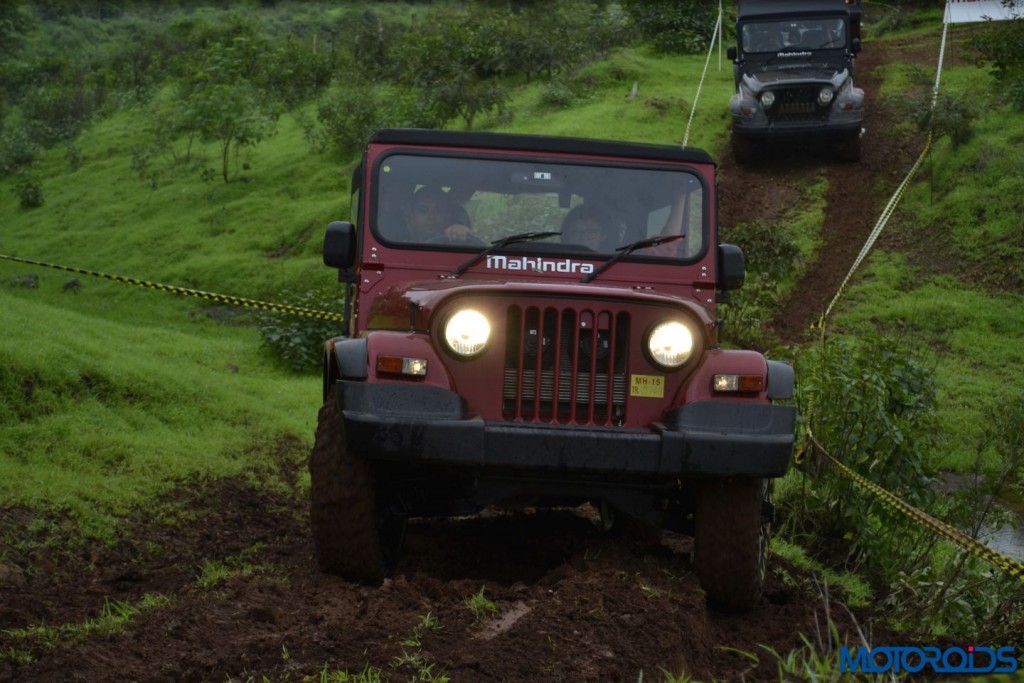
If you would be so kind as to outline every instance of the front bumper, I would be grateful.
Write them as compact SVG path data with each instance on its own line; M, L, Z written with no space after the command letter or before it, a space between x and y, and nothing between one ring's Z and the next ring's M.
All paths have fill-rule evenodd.
M491 472L620 476L635 478L718 477L736 476L770 478L784 475L789 465L794 438L795 408L791 406L714 400L691 404L668 412L664 423L643 429L585 427L517 422L486 421L467 413L463 399L451 391L428 385L382 384L338 380L335 389L348 447L355 454L373 460L462 467Z
M762 114L747 116L733 115L733 133L752 139L769 140L810 136L832 138L838 140L846 139L861 132L863 123L863 113L858 112L844 112L840 115L833 115L829 120L803 121L771 121Z
M864 121L864 111L859 108L847 111L833 109L826 118L800 119L772 119L759 110L753 113L741 114L738 102L735 96L730 107L733 133L751 139L768 140L812 136L843 140L861 133Z

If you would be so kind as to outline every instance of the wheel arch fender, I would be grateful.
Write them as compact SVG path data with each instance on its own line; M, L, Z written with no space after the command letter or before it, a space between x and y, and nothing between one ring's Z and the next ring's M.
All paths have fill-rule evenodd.
M366 379L368 375L368 343L366 338L335 338L328 341L324 348L323 371L323 395L325 399L330 390L339 379Z
M795 385L795 375L793 366L785 362L772 360L766 360L767 366L767 397L772 400L781 399L792 399L794 395Z

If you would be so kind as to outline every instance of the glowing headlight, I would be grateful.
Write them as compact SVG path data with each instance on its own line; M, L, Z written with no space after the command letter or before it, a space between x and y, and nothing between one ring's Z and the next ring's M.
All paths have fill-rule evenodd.
M771 91L766 91L761 94L761 103L764 109L769 109L773 106L775 99L775 94Z
M450 317L445 325L444 332L444 338L450 349L458 355L467 357L480 353L486 347L490 334L490 325L486 318L480 313L471 309L462 309Z
M820 91L817 98L817 101L820 106L828 106L832 102L834 94L832 89L828 87L823 87Z
M657 364L669 369L677 368L683 365L689 358L693 349L694 342L692 333L686 325L676 321L667 321L659 324L654 328L648 337L648 348L652 358Z

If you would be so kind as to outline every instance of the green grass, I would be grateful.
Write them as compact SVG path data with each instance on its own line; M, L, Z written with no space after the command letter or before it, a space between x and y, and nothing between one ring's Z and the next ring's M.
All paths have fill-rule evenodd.
M77 140L86 164L77 170L70 169L62 153L50 152L35 173L43 179L44 206L30 211L19 207L9 179L0 184L0 213L8 217L0 253L10 253L17 244L17 256L256 298L267 297L278 291L336 279L319 261L323 229L329 221L347 216L350 168L309 152L301 130L289 115L281 119L277 135L253 150L242 150L250 166L225 183L219 178L204 183L196 166L177 165L168 153L150 161L149 170L157 175L156 189L132 169L132 148L146 144L146 110L133 108L96 123ZM193 154L200 166L218 163L215 148L198 146Z
M849 572L838 572L823 566L808 556L804 548L777 537L772 539L770 548L772 553L783 558L796 567L813 576L820 577L821 585L815 586L815 590L821 590L822 586L827 590L839 588L844 603L853 608L864 607L870 604L874 598L873 591L859 575ZM772 569L780 573L784 582L790 585L796 580L779 566ZM797 474L786 476L785 481L791 485L797 485Z
M705 62L705 55L677 56L665 57L644 49L616 50L608 60L592 64L575 76L595 83L595 93L566 110L547 111L535 105L543 84L537 84L526 89L515 105L517 114L511 122L498 124L495 128L506 132L550 134L664 144L682 144ZM716 52L709 67L697 104L688 144L718 156L725 150L729 122L726 104L733 90L732 64L725 59L719 71ZM633 83L637 83L637 97L631 98Z
M157 594L146 594L136 604L115 600L105 600L100 616L81 623L70 623L57 626L39 626L12 630L8 632L15 642L50 650L73 643L81 642L92 636L107 636L120 633L141 612L170 606L171 600L165 596ZM26 651L15 646L8 650L0 652L0 663L5 660L20 663L29 663L33 657Z
M485 596L485 587L482 585L480 591L464 599L464 603L474 616L475 620L482 621L493 616L497 613L497 606Z
M96 286L77 295L49 294L36 290L0 290L0 328L16 332L0 337L0 497L7 503L46 509L59 508L77 518L87 536L108 537L119 514L157 498L175 483L195 475L222 476L244 472L260 460L284 436L308 442L319 401L319 378L287 374L259 346L255 331L200 320L187 321L179 301L153 292L122 303L119 310L98 311L102 289ZM176 326L167 324L168 311L176 311L181 318ZM70 300L89 302L85 312L75 310ZM57 306L46 299L64 296L65 302Z
M1015 379L1024 361L1024 312L1019 284L1024 278L1024 245L1020 220L1024 190L1024 163L1017 152L1024 137L1024 115L1003 106L986 113L975 122L970 140L956 148L946 137L937 142L927 164L911 186L888 229L901 243L921 243L924 256L906 256L880 246L870 257L835 318L837 328L850 333L877 329L904 336L909 344L924 344L934 356L941 420L947 436L948 448L935 466L964 472L971 466L987 411L996 406L1024 402L1024 389ZM952 88L969 80L962 73L950 81L951 92L964 97L978 97L969 83L959 92ZM963 271L967 276L958 279L951 272Z

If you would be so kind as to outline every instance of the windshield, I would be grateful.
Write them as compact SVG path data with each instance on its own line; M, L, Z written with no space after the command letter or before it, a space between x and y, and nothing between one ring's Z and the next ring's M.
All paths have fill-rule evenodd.
M807 18L796 21L792 20L748 23L743 25L741 31L741 45L744 53L770 53L792 50L815 50L831 48L843 48L846 44L845 24L843 18Z
M653 236L683 234L681 238L634 250L629 257L694 258L704 250L707 193L699 175L689 171L616 166L428 156L403 153L386 156L377 166L375 213L371 227L382 242L401 247L480 251L495 242L528 233L553 233L524 240L515 239L505 248L517 251L612 257L619 248Z

